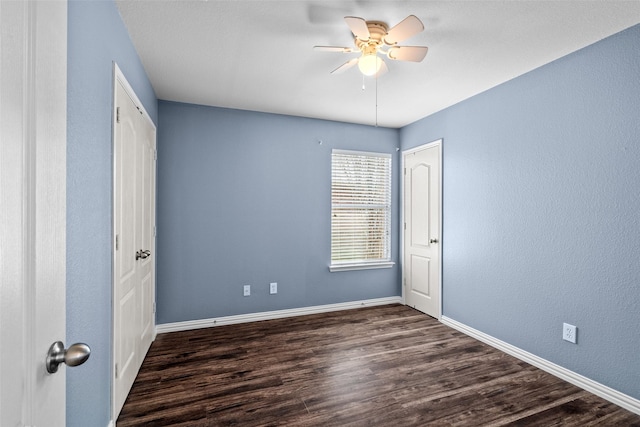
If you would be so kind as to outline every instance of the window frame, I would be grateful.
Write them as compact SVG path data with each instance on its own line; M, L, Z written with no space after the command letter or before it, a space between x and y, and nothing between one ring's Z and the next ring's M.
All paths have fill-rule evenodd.
M330 185L331 199L330 247L330 262L329 269L331 272L355 270L390 268L396 264L392 260L392 190L393 168L393 155L389 153L336 149L332 149L331 156L331 181ZM363 211L367 209L383 206L385 221L383 232L383 236L384 242L382 242L383 254L383 258L355 258L343 260L334 260L334 237L335 229L334 220L335 216L334 209L350 207L353 209L353 206L359 206ZM385 193L384 203L359 203L355 204L335 203L334 192L335 176L336 178L335 169L338 166L335 155L342 156L367 157L374 158L382 158L386 160L387 164L385 165L387 176L381 176L386 181L383 185ZM369 239L359 240L363 242L369 241ZM376 186L380 187L380 183Z

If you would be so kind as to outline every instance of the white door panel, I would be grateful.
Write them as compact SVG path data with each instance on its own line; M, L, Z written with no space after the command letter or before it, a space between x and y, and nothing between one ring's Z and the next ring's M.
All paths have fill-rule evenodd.
M135 362L137 358L136 349L136 331L125 321L121 319L135 319L137 309L136 302L136 292L132 290L122 297L119 304L119 314L120 312L118 327L120 338L118 348L119 354L117 358L119 367L119 378L125 378L132 374L134 378L137 372L130 374L135 368Z
M417 294L418 297L431 298L430 281L430 260L431 259L416 255L412 255L410 261L410 278L409 282L410 286L409 292L413 294Z
M116 146L115 150L116 174L115 181L117 198L116 205L117 214L115 216L115 233L117 237L117 249L116 253L117 261L116 265L117 277L120 282L127 280L136 273L135 268L135 253L136 249L135 232L135 223L131 219L135 217L136 201L135 187L131 184L132 174L135 169L135 146L127 142L135 140L136 136L135 126L130 117L130 105L124 105L121 109L120 125L117 130ZM128 293L127 289L122 293Z
M50 346L57 341L65 342L66 300L66 199L67 2L0 1L0 344L0 426L64 426L66 401L66 367L62 364L55 374L49 374L45 367L45 357Z
M155 337L155 326L153 309L154 287L153 275L152 275L150 270L141 280L139 313L140 311L140 325L137 338L138 344L142 350L141 354L140 365L142 364L145 355Z
M436 318L440 318L440 143L438 142L415 150L404 155L404 216L405 228L403 252L404 256L403 267L405 303Z
M411 166L409 170L407 179L410 180L409 187L411 191L408 206L410 212L408 212L411 218L415 218L411 224L409 238L413 247L428 247L431 234L429 217L430 213L429 199L430 177L431 170L429 165L424 163L418 163Z

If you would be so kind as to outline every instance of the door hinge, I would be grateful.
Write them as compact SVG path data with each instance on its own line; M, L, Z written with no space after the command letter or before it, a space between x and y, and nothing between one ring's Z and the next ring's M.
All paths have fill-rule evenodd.
M115 239L115 250L117 251L119 248L119 236L120 235L116 234Z
M120 123L120 107L117 107L116 110L116 123Z
M154 226L153 231L153 236L156 237L156 226Z
M158 161L157 160L157 150L154 150L154 160Z
M404 175L406 175L407 170L405 166L404 171Z
M118 365L116 362L115 367L115 378L118 378Z
M154 300L153 305L153 312L155 315L156 311L156 303Z
M405 221L404 226L404 230L406 230L406 225L407 225Z

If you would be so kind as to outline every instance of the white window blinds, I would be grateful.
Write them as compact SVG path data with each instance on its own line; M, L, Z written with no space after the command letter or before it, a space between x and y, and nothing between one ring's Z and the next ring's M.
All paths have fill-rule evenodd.
M332 201L331 218L331 266L342 264L357 264L390 262L391 194L391 154L332 150L332 174L331 197Z

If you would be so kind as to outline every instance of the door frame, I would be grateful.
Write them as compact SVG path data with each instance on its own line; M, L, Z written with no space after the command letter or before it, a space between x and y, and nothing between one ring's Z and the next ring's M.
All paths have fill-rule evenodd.
M439 155L440 170L439 175L439 228L438 233L440 240L438 247L439 257L438 269L439 273L439 299L438 308L439 306L438 320L442 318L443 298L442 285L443 245L442 241L443 209L442 203L443 197L443 138L439 139L401 152L400 161L401 165L400 170L401 175L400 184L400 215L401 219L400 224L400 253L401 273L402 303L406 305L405 290L406 292L406 275L404 246L405 242L405 189L405 156L420 151L437 146L440 146Z
M116 221L116 169L116 130L117 110L116 99L117 85L121 83L124 89L134 102L144 116L150 123L154 130L154 136L157 145L157 128L151 119L149 114L115 61L113 62L112 111L112 198L111 202L112 214L112 245L111 250L112 256L111 321L112 332L111 337L111 407L111 416L113 425L115 425L119 414L116 413L115 402L115 370L116 350L116 325L115 310L116 262L115 237ZM154 254L153 259L152 271L153 279L153 312L152 338L154 341L157 333L155 321L156 275L157 260L156 251L156 238L154 231L152 253ZM153 176L156 183L153 190L157 193L157 176ZM154 208L154 225L156 222L156 212ZM157 166L153 173L157 173Z

